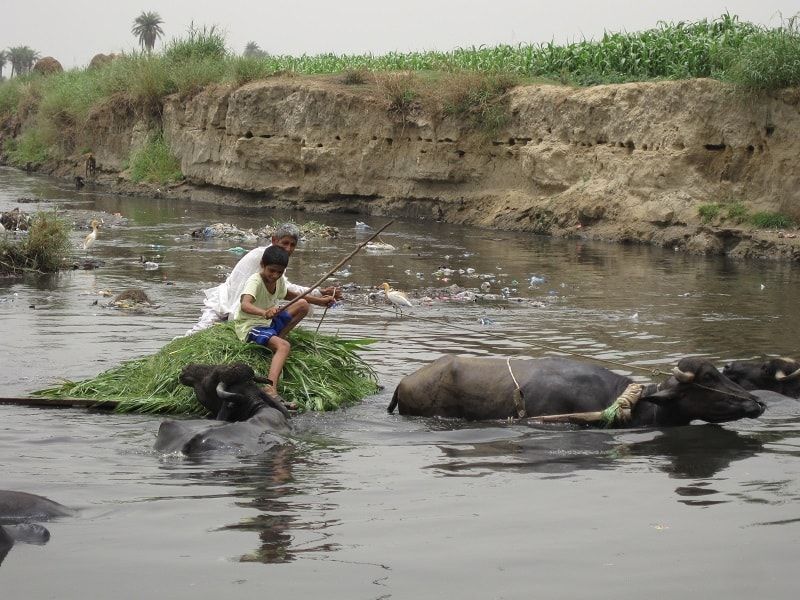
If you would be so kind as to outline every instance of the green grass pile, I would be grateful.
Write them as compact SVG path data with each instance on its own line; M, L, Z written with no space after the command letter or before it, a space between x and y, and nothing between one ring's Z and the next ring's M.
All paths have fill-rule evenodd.
M193 390L179 382L178 378L183 366L192 363L215 364L243 362L252 366L257 373L266 374L272 353L262 346L242 343L236 336L232 323L224 323L190 336L174 340L153 355L125 362L90 379L64 384L35 392L37 396L79 398L118 401L117 412L188 414L203 414L204 410L195 399ZM353 404L378 390L375 372L355 353L372 341L368 340L346 340L299 329L289 334L292 350L285 366L279 388L284 399L296 402L301 411L326 411Z

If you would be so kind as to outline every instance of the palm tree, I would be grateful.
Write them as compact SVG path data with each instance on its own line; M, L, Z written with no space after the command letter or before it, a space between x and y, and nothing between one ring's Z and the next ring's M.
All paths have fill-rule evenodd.
M255 41L249 41L246 45L243 55L245 57L260 57L265 55L265 53L259 46Z
M151 52L157 39L163 35L163 31L160 26L163 22L159 14L155 12L143 12L134 20L132 32L139 40L140 46L148 52Z
M3 69L8 59L7 55L5 51L0 50L0 81L4 80L3 79L3 74L2 76Z
M32 68L36 61L40 56L38 52L27 46L10 47L7 52L7 59L11 66L11 76L19 76L27 74Z

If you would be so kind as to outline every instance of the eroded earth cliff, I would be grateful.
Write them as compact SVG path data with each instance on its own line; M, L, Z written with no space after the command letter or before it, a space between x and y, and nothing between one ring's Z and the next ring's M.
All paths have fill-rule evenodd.
M579 88L551 85L518 86L508 93L508 123L491 136L451 116L434 120L421 109L398 114L374 86L348 86L329 79L286 77L252 83L239 88L211 87L190 98L168 97L162 114L164 134L180 161L187 183L168 192L203 199L239 199L319 211L345 211L427 218L480 226L620 241L646 242L698 252L800 259L800 248L795 233L759 230L734 218L742 209L800 216L798 186L800 158L800 91L790 90L763 96L748 95L715 80L639 83ZM145 139L149 125L137 119L134 112L109 109L94 120L86 135L103 172L122 171L132 149ZM716 214L701 219L701 206L717 204Z

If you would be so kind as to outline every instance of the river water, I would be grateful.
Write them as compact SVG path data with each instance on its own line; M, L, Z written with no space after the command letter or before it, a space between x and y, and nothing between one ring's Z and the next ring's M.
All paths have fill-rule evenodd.
M151 449L161 417L0 406L0 488L38 493L79 510L76 516L49 523L52 540L44 546L17 545L0 566L0 598L21 598L299 598L629 598L654 597L795 598L800 588L795 572L800 535L800 402L772 405L762 418L715 426L699 424L667 430L593 431L499 423L474 424L386 415L385 408L399 378L442 354L545 356L540 344L640 366L668 368L685 355L705 355L717 362L767 353L798 356L800 269L791 265L688 256L665 249L558 240L420 221L396 221L381 238L398 249L386 254L359 253L338 281L371 287L386 281L409 292L455 284L477 288L484 279L458 275L458 268L489 276L490 294L505 288L519 301L447 302L433 295L407 312L442 324L394 317L390 310L348 302L327 314L320 331L379 340L366 355L386 390L345 411L298 416L293 444L260 457L220 456L198 459L162 456ZM0 381L4 396L22 395L63 378L82 378L156 349L191 326L199 313L200 290L221 280L236 261L231 241L191 239L187 232L220 220L248 228L287 218L319 221L341 228L339 239L304 241L292 258L288 275L298 284L314 281L365 237L354 226L357 217L378 228L386 219L348 215L320 215L74 192L65 183L0 168L0 210L56 207L75 220L106 219L91 256L106 261L102 269L0 281ZM142 286L159 306L142 314L104 308L100 290L117 290ZM145 271L140 257L160 263L158 270ZM441 266L456 270L450 277L433 275ZM21 205L19 197L36 197L44 202ZM73 232L76 248L88 229Z

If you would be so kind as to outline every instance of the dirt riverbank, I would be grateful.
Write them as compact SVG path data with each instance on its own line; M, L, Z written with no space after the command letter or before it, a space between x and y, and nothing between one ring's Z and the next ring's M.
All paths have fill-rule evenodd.
M432 114L420 105L399 115L376 86L349 86L332 79L290 77L257 82L236 88L218 86L203 90L191 98L167 97L160 121L144 120L127 104L105 106L95 114L74 147L93 149L100 172L97 183L117 192L182 197L199 201L253 203L319 212L347 212L426 219L559 236L657 245L691 252L800 261L800 242L796 228L783 231L755 228L749 218L756 213L780 214L800 222L800 92L794 89L754 98L715 80L637 83L580 88L550 85L517 86L506 96L507 123L491 136L462 119ZM130 182L125 167L132 153L146 141L149 131L160 126L179 162L186 181L174 186L143 186ZM78 153L72 158L43 166L44 171L70 178L83 166Z

